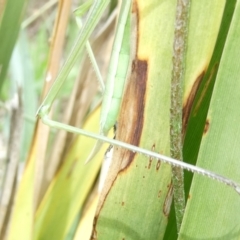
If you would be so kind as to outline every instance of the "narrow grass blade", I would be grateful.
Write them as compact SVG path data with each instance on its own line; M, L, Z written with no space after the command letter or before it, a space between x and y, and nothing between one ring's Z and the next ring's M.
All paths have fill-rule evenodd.
M0 40L1 38L0 45L0 92L1 94L1 89L7 72L9 63L14 46L17 39L23 14L25 10L26 2L28 1L24 0L20 0L18 1L12 0L7 0L6 3L4 11L3 16L0 23Z
M239 171L240 165L239 161L240 153L239 147L240 137L240 127L239 123L240 115L239 107L240 101L239 95L240 87L239 77L240 73L239 60L240 30L239 26L240 16L240 1L237 1L233 17L225 45L216 80L206 122L204 133L202 140L197 163L199 166L204 167L225 175L240 182ZM179 239L239 239L240 235L239 213L240 205L240 196L233 192L227 187L216 182L213 182L208 179L201 179L195 175L193 181L190 191L185 215ZM196 222L198 227L196 229Z

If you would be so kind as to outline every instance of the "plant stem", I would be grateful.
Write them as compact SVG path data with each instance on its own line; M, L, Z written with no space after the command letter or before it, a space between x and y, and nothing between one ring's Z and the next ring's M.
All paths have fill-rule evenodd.
M184 74L185 68L184 64L185 60L187 34L188 20L190 0L177 0L176 16L175 27L173 50L173 68L172 72L171 95L170 124L171 157L182 160L182 118L183 84ZM177 226L178 232L179 232L184 213L185 205L184 183L183 174L183 170L179 168L172 166L172 172L173 176L172 178L174 193L174 200L176 216Z

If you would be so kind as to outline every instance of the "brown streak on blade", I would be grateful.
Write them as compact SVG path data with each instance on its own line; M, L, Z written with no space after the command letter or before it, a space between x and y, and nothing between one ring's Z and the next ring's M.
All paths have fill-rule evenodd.
M205 74L204 70L197 78L194 83L191 90L189 95L186 101L185 102L183 109L183 116L182 123L183 127L182 132L183 136L185 136L186 129L188 121L192 107L192 105L194 101L197 91L203 78Z
M196 115L203 101L204 97L205 96L207 91L209 88L210 83L212 82L213 78L214 77L216 72L218 69L219 64L217 62L213 67L211 71L210 75L204 84L203 91L202 89L201 95L198 100L193 110L193 116L197 116Z
M164 202L163 208L163 212L166 217L168 217L171 207L172 200L173 194L173 188L172 183L169 187L167 195Z
M150 169L152 164L153 159L150 155L149 159L149 163L147 168ZM154 143L151 149L153 152L155 149L155 145Z
M158 198L160 198L162 194L162 191L160 189L158 193Z
M161 165L161 161L159 160L158 159L156 166L156 170L158 171Z
M117 139L131 144L137 146L139 145L143 127L144 117L145 96L147 81L148 62L145 60L134 59L132 63L132 73L129 81L126 87L125 92L125 96L130 96L124 100L122 104L121 112L119 122L119 130L117 134ZM125 160L121 167L122 170L129 165L132 161L136 153L126 150L122 151Z
M153 161L151 157L150 156L148 167L146 168L150 169L152 164L152 160Z
M206 135L207 131L208 132L210 124L210 120L208 118L205 123L203 135Z

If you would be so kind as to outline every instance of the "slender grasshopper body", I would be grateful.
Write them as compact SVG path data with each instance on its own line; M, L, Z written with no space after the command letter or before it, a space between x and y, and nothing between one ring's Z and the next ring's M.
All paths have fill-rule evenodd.
M121 14L122 12L117 29L115 41L113 46L113 50L110 62L109 71L108 73L102 106L100 125L101 125L101 134L102 132L105 136L114 125L118 115L122 97L123 93L123 90L128 69L129 64L130 50L130 15L129 11L130 9L131 1L127 0L122 2Z
M122 98L124 86L129 64L130 52L130 11L131 1L125 0L122 3L120 13L120 18L119 18L111 56L109 69L107 77L102 106L101 112L100 123L100 134L104 135L106 136L111 128L113 127L117 120L118 115ZM99 150L102 145L102 141L97 141L97 142L89 156L86 161L87 162L91 160Z

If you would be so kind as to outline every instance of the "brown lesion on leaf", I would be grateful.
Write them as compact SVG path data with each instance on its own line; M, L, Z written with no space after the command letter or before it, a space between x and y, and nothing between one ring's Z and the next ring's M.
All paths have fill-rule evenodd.
M153 159L150 155L149 160L148 167L146 168L150 169L153 161ZM153 152L155 149L155 145L154 143L151 149Z
M196 79L188 96L186 101L185 101L183 109L182 126L182 133L184 137L185 135L186 129L188 121L191 111L192 107L195 97L200 85L201 81L202 81L205 74L205 71L203 71Z
M203 103L204 97L206 96L207 92L209 89L210 85L214 79L215 74L216 76L216 72L218 69L219 63L215 63L215 65L213 66L209 75L207 75L207 79L205 80L204 81L204 86L202 86L201 92L197 100L196 104L194 104L194 109L193 107L193 103L195 99L197 93L202 82L203 78L205 75L205 71L202 72L197 78L184 105L183 110L183 130L182 132L185 137L186 129L191 111L192 111L192 116L194 116L195 117L198 111Z
M149 158L148 167L146 168L150 169L152 164L152 160L153 161L151 157Z
M170 216L169 215L169 214L171 207L173 195L173 188L172 184L170 184L167 195L166 196L163 207L163 212L166 217Z
M158 159L156 166L156 170L158 171L161 165L161 161L159 160Z
M215 63L215 64L212 69L209 76L205 82L203 87L203 91L202 89L201 94L193 110L193 116L196 116L197 113L199 108L201 107L202 103L207 91L209 88L211 81L212 83L213 78L215 75L218 69L219 63Z
M205 123L203 135L204 135L208 132L210 124L210 120L208 118Z
M121 140L121 141L129 143L136 146L139 146L141 136L143 127L144 119L145 95L147 82L148 64L147 60L134 59L132 63L132 69L130 78L125 89L125 95L130 97L125 97L122 103L121 111L119 121L119 126L117 134L117 139ZM122 169L128 166L132 161L135 155L132 151L122 149L122 151L125 156L124 157L125 160L121 167Z
M161 165L161 160L157 160L156 163L156 171L158 171L160 169ZM162 153L160 152L160 154L164 154Z

